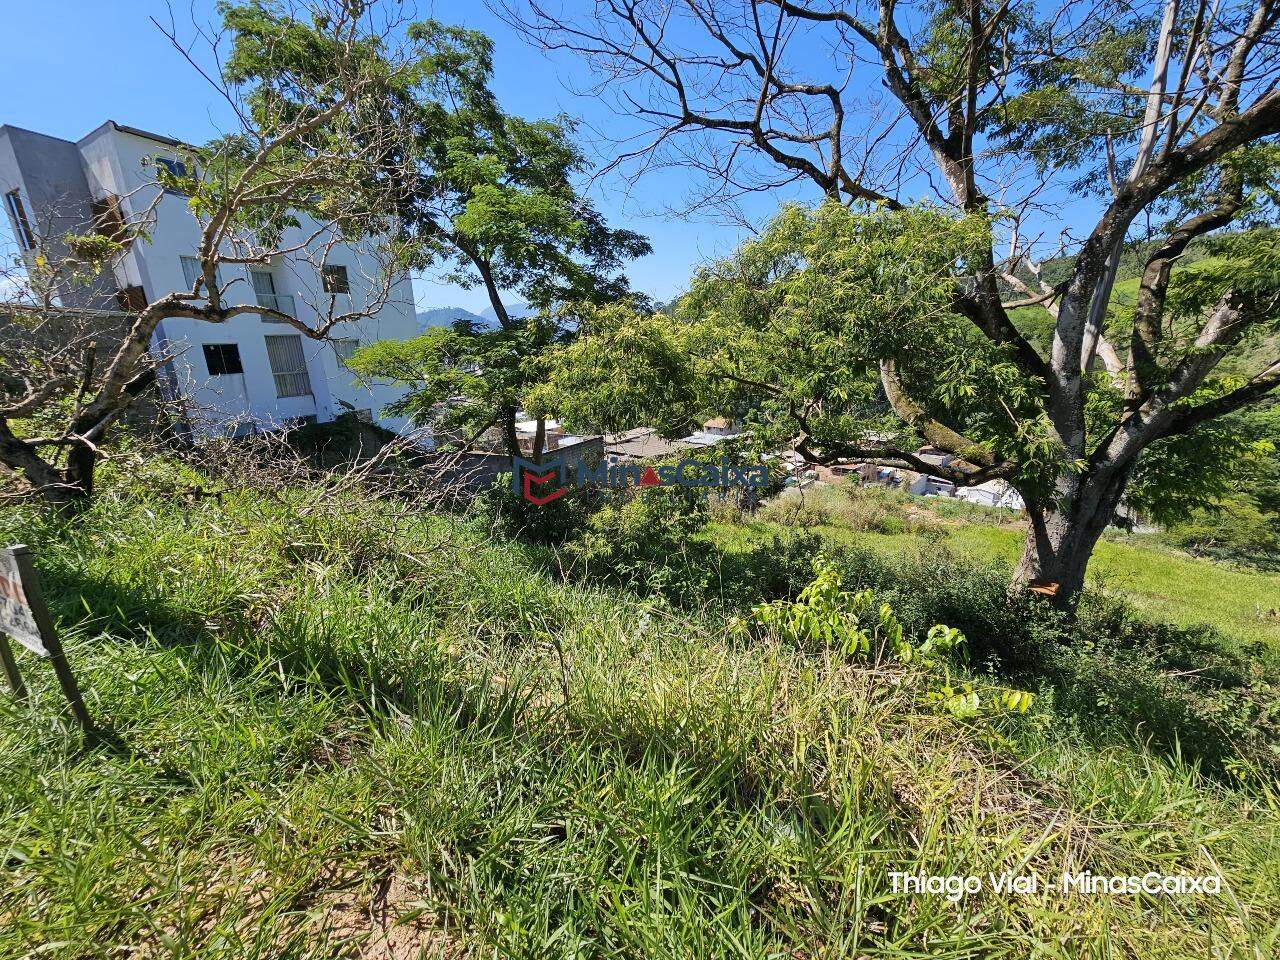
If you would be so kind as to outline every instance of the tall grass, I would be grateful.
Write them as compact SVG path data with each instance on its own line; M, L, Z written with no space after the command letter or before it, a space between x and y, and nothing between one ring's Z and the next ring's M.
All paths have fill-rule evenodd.
M0 721L0 810L4 835L0 888L0 956L318 957L433 954L518 957L1269 957L1280 939L1280 797L1263 782L1234 785L1204 778L1192 764L1120 739L1101 748L1078 713L1058 713L1048 692L1029 714L963 721L935 709L911 676L747 636L722 616L554 578L520 551L459 520L414 515L349 496L319 514L248 494L182 505L122 486L72 525L6 507L0 533L30 542L91 708L113 735L102 749L82 750L44 670L24 659L36 703L29 711L5 701ZM888 872L977 874L1006 868L1051 875L1085 867L1099 873L1222 872L1228 892L1216 897L913 896L893 893Z

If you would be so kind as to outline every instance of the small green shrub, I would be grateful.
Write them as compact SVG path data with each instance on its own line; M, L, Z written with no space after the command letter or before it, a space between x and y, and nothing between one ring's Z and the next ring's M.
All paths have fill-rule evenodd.
M1162 536L1165 541L1176 547L1201 556L1241 563L1267 570L1280 570L1280 516L1262 511L1248 496L1227 500L1217 510L1199 509L1192 511L1185 521L1169 528Z
M832 519L828 511L819 504L816 498L798 492L786 492L767 503L758 516L763 520L792 528L809 529L831 523Z
M992 712L1009 711L1025 714L1035 699L1028 691L981 684L969 679L955 686L943 659L966 642L960 630L940 623L929 628L923 642L913 643L889 603L879 600L869 589L853 593L845 590L842 577L829 563L818 563L815 577L794 601L777 601L752 608L752 621L784 641L803 648L834 649L853 659L867 659L878 666L890 659L920 668L914 679L926 687L925 700L964 720ZM941 672L944 681L935 688L930 675Z
M755 602L794 598L812 578L816 560L822 555L826 545L825 539L814 532L802 530L787 530L774 534L767 540L756 544L748 553L738 558L735 569L724 574L726 599L748 604Z
M905 662L912 660L913 648L905 638L902 626L887 603L876 604L873 593L868 589L853 594L845 590L839 572L825 564L820 564L814 578L795 601L778 601L753 607L752 615L755 622L770 629L785 641L799 645L834 648L851 657L869 657L877 663L890 654Z
M710 580L710 572L700 560L702 551L696 549L690 538L705 525L707 513L705 501L685 490L655 488L640 492L627 490L607 493L602 499L602 506L590 515L576 535L565 543L565 552L583 575L594 578L681 597L694 596L705 590Z
M598 499L594 491L571 486L563 496L547 504L537 505L530 503L511 489L510 473L499 475L495 482L477 497L473 505L506 535L523 538L539 544L557 544L566 541L584 528Z

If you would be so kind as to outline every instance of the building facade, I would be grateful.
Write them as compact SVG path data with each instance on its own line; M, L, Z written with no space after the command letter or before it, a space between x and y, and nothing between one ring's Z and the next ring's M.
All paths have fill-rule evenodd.
M60 237L115 218L125 223L151 209L150 235L132 243L110 271L92 282L59 292L62 307L133 311L170 292L192 289L199 267L197 256L201 232L184 195L163 191L156 185L155 166L190 163L180 141L108 121L75 143L11 126L0 126L0 194L19 246L30 260L43 243L47 255L60 256ZM413 429L406 419L387 415L386 406L401 397L404 389L383 383L360 384L344 363L357 348L377 340L418 336L410 279L404 274L395 278L390 296L375 314L339 325L325 341L306 337L289 324L246 312L218 325L187 318L164 319L153 336L152 351L171 358L161 370L163 384L196 432L271 428L301 421L327 422L349 411L403 435ZM377 295L370 289L379 270L369 247L356 243L327 245L322 259L307 254L318 224L301 215L299 224L286 230L280 249L300 249L258 266L223 265L219 272L226 302L270 307L315 327L320 308L341 313L363 309Z

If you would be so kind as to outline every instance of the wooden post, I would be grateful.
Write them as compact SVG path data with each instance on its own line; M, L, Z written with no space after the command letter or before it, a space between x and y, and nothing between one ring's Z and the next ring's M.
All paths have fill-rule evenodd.
M25 703L28 698L28 693L19 671L8 636L0 630L0 662L3 666L8 682L12 689L14 697L19 701Z
M22 597L26 603L10 604L25 621L14 635L15 639L35 652L48 658L75 717L88 737L93 738L96 734L82 696L68 663L57 632L45 603L29 549L24 545L15 545L7 550L16 565ZM14 663L10 678L11 684L16 678L15 695L22 684ZM13 654L10 649L5 664L7 674ZM8 650L7 639L3 649ZM30 619L25 619L28 612Z

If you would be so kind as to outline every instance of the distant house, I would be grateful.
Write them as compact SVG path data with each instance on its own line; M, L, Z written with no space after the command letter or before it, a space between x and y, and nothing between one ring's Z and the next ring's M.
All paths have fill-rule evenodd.
M701 430L696 431L685 437L673 440L662 437L654 427L638 427L618 433L605 435L604 442L606 452L622 462L636 462L675 456L684 451L707 448L743 436L742 432L735 431L729 421L723 418L707 421Z
M1005 481L993 480L970 487L958 488L953 496L959 499L989 507L1020 510L1025 509L1025 504L1020 494Z
M598 435L576 435L567 433L557 419L547 417L544 422L544 440L542 454L573 450L576 455L589 448L596 447L603 449L603 439ZM522 454L526 456L533 456L537 427L537 419L518 419L515 425L516 435Z
M670 457L694 446L683 440L666 440L652 427L637 427L620 433L608 434L604 436L604 447L606 454L612 456L622 462L633 462Z
M925 446L916 451L916 455L922 460L928 463L938 466L948 466L956 459L955 456L932 446Z
M683 438L682 442L694 447L709 447L725 441L736 439L747 435L726 418L720 417L705 422L702 428Z

